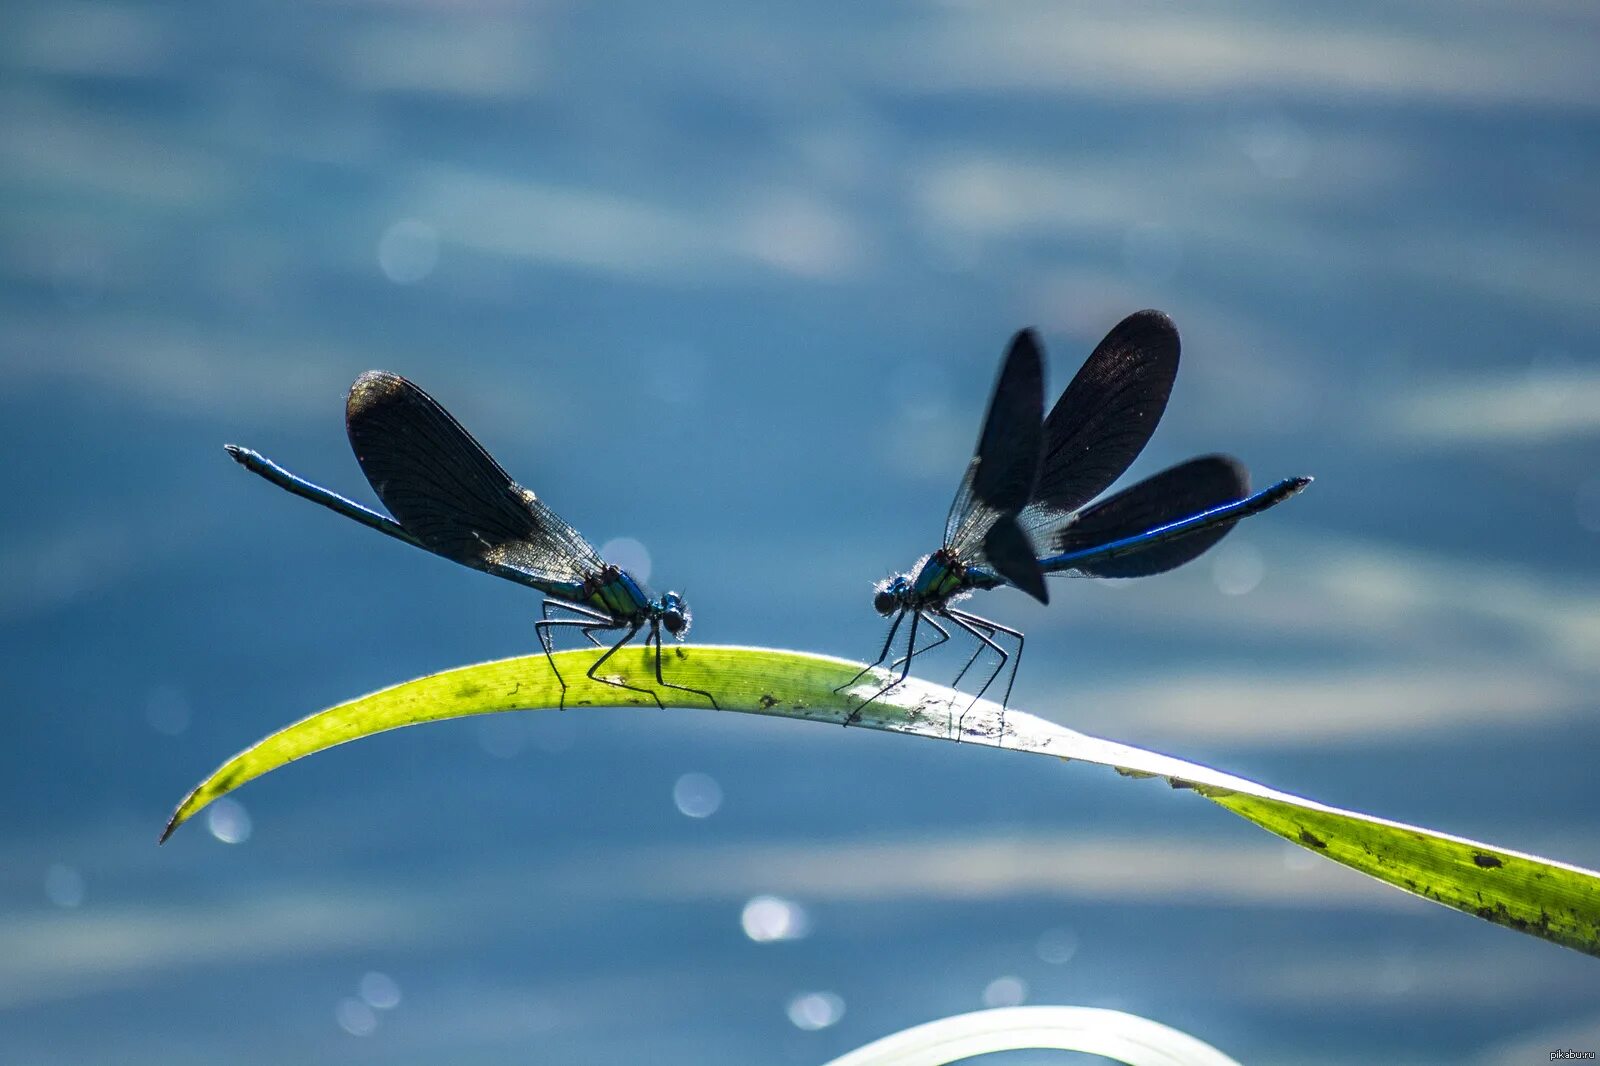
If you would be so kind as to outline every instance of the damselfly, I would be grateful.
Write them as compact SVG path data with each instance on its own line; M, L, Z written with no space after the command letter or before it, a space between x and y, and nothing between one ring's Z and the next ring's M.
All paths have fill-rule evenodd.
M621 636L585 671L590 679L660 699L655 691L599 675L602 665L646 627L646 647L655 644L655 679L660 686L699 694L718 707L711 693L665 681L662 672L662 630L681 640L690 630L691 612L681 596L671 591L655 599L627 571L602 559L583 537L530 490L516 483L489 453L432 397L402 376L382 371L367 371L352 384L347 401L346 426L353 452L373 489L394 517L389 517L296 476L252 450L231 444L225 448L241 465L286 490L404 542L469 567L536 589L546 595L535 630L565 697L567 685L553 659L553 629L576 628L597 647L605 647L593 634L621 631ZM568 617L551 618L552 611L564 612Z
M906 655L890 664L891 679L856 708L847 722L858 720L862 708L907 678L911 659L949 640L941 619L973 636L979 645L955 679L957 685L986 648L999 659L973 701L980 699L1009 662L1011 669L1001 707L1008 703L1024 641L1023 633L953 606L975 591L1009 584L1047 603L1046 574L1134 578L1168 571L1203 554L1242 519L1273 506L1301 491L1313 479L1292 476L1252 496L1245 465L1226 455L1205 456L1174 466L1095 504L1084 506L1113 483L1147 444L1165 409L1178 367L1179 338L1170 318L1158 311L1140 311L1117 324L1093 352L1040 426L1043 354L1032 330L1019 331L1008 348L978 443L949 512L942 546L909 569L876 585L873 608L893 620L879 657L848 684L852 685L887 658L902 620L911 617ZM916 645L919 625L925 622L939 637L921 648ZM996 638L1002 633L1016 641L1009 653Z

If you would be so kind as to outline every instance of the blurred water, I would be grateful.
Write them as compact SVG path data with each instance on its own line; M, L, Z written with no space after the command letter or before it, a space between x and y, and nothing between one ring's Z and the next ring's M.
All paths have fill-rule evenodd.
M1235 451L1266 481L1308 471L1318 484L1185 571L1133 584L1062 585L1048 611L1002 591L982 607L1031 634L1017 705L1336 802L1592 865L1600 601L1594 456L1600 421L1597 12L1579 3L1201 4L602 5L516 2L184 5L17 2L0 43L0 663L10 726L0 750L0 1057L7 1063L818 1062L897 1028L990 1003L1074 1003L1127 1009L1190 1031L1249 1062L1518 1062L1600 1043L1592 962L1380 889L1168 789L1036 760L731 715L597 711L447 724L380 737L271 774L157 851L154 838L175 800L227 754L309 710L432 669L531 649L532 597L388 542L249 479L219 449L235 440L367 500L341 431L342 391L361 369L388 367L420 381L596 544L615 540L695 604L695 638L867 654L881 637L869 584L932 546L1009 332L1040 326L1058 390L1108 326L1143 305L1173 313L1186 348L1172 407L1135 475L1204 450Z

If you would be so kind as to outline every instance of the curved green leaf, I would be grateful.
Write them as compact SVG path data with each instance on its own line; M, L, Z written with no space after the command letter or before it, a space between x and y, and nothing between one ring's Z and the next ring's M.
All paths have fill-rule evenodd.
M1586 869L1321 804L1184 760L1082 734L1015 709L1004 712L989 700L976 703L952 690L913 678L871 703L862 711L859 727L1021 750L1109 766L1130 777L1164 777L1175 787L1187 788L1301 846L1418 895L1491 921L1592 955L1600 955L1600 874ZM397 685L312 715L256 743L230 759L191 792L176 809L161 839L218 797L277 767L338 744L402 726L490 712L557 707L561 689L544 655L537 654L448 670ZM868 675L841 695L833 691L856 677L860 664L830 657L779 650L700 645L668 648L666 671L674 683L709 690L725 710L843 724L862 699L882 684L882 672ZM587 648L554 656L569 685L566 707L656 705L647 695L589 681L584 675L601 651ZM607 675L653 689L654 655L641 648L626 648L607 661ZM705 700L689 692L659 688L663 704L704 708Z

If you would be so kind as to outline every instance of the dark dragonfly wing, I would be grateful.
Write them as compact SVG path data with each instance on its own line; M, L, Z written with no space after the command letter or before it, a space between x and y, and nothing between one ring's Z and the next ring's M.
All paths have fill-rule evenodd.
M986 565L1013 585L1042 603L1050 602L1044 572L1040 566L1034 544L1012 515L1001 515L991 525L983 540L982 559Z
M1249 473L1244 465L1230 456L1216 455L1195 458L1159 473L1081 511L1052 531L1034 531L1046 556L1066 554L1121 540L1249 496ZM1101 577L1138 577L1164 572L1196 558L1223 537L1235 523L1220 524L1138 551L1085 565L1083 571Z
M605 563L580 534L510 476L456 420L426 392L397 374L368 370L352 385L347 403L347 431L353 451L373 489L406 532L431 551L462 564L538 587L568 585L598 574Z
M1141 577L1165 572L1196 558L1220 540L1240 520L1282 502L1305 487L1311 478L1289 478L1251 497L1248 470L1232 456L1214 455L1193 459L1155 475L1072 516L1053 529L1031 527L1046 556L1040 564L1048 572L1070 572L1099 577Z
M943 546L954 549L978 546L994 514L1015 514L1027 504L1034 489L1042 430L1043 392L1042 354L1036 337L1030 329L1016 333L1002 362L976 448L947 516Z
M1043 397L1043 358L1036 335L1029 329L1015 334L1002 363L973 459L969 462L947 517L943 544L967 564L990 566L1016 586L1044 601L1047 595L1032 547L1015 523L1015 517L1033 495L1042 431Z
M1143 310L1127 317L1109 332L1086 361L1045 419L1039 472L1033 498L1038 506L1064 515L1074 511L1109 487L1127 468L1147 444L1165 410L1178 367L1180 346L1177 330L1169 318L1157 310Z

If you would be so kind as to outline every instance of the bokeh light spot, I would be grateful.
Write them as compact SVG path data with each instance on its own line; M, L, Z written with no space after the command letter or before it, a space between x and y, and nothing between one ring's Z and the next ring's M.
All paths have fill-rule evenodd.
M245 808L235 800L226 797L217 800L209 808L207 814L207 826L212 835L219 841L229 844L239 844L248 840L252 832L252 822Z
M476 739L481 749L492 757L500 759L510 759L522 751L528 739L527 723L522 715L501 713L482 716L476 724Z
M395 284L415 284L430 275L437 264L439 249L438 235L432 227L420 220L407 218L397 221L382 234L377 247L377 260L382 273Z
M814 992L796 995L787 1006L788 1019L798 1028L807 1031L815 1031L825 1029L837 1023L844 1014L844 1003L841 997L831 992Z
M571 750L577 739L577 715L536 715L528 722L530 739L535 749L548 754L558 754Z
M391 1010L398 1006L401 1000L401 991L396 981L385 973L374 971L363 974L358 986L360 998L369 1006L377 1010Z
M47 870L44 881L44 889L47 899L54 905L64 908L76 908L84 901L86 885L83 876L76 868L63 864L53 864Z
M1035 952L1042 961L1054 965L1061 965L1070 961L1077 953L1079 946L1079 938L1072 929L1064 927L1057 927L1047 930L1041 934L1035 946Z
M650 553L642 542L630 537L617 537L607 541L599 548L599 553L606 561L614 564L625 570L639 582L646 582L650 578L652 563Z
M755 897L748 901L742 911L741 922L745 934L754 942L765 943L799 939L807 935L810 928L809 916L799 904L779 897L764 895Z
M1304 171L1310 155L1310 139L1302 127L1282 114L1270 113L1238 121L1236 129L1241 148L1263 176L1274 179L1285 180L1297 177Z
M160 686L151 690L146 699L145 717L148 725L158 733L169 736L177 736L186 731L192 718L189 702L181 691L171 686Z
M378 1023L377 1015L369 1005L357 998L347 998L340 1001L336 1008L335 1014L338 1025L345 1031L353 1036L364 1037L375 1031Z
M1027 985L1021 978L1009 975L992 980L984 990L982 998L985 1005L991 1008L1012 1007L1021 1005L1027 998Z
M681 776L674 785L673 794L674 802L681 813L689 817L699 819L707 818L720 808L723 798L722 790L716 780L703 773L689 773Z
M1216 549L1212 564L1213 579L1218 589L1226 595L1234 596L1247 594L1255 589L1264 577L1265 563L1260 551L1247 542L1230 540L1225 542Z

